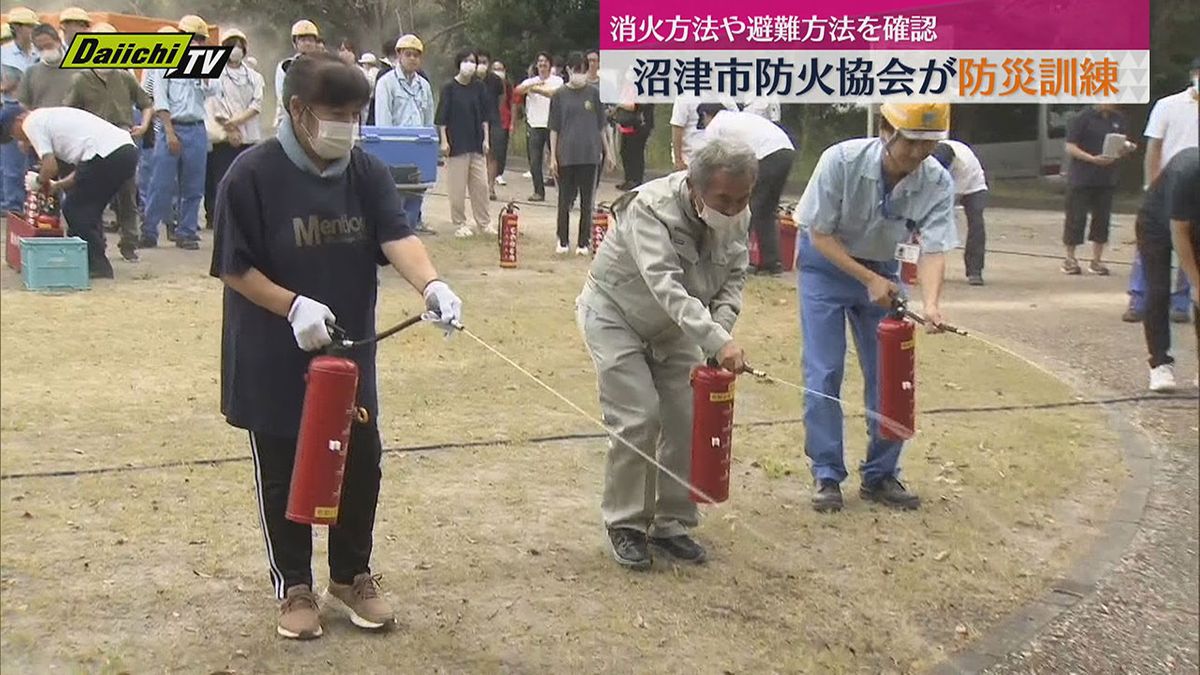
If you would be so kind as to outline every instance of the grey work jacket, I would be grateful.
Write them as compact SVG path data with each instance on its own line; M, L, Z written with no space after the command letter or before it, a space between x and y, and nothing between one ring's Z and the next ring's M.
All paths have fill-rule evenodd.
M731 332L741 310L748 259L747 231L718 234L700 219L692 203L684 171L647 183L620 198L614 205L615 218L591 266L582 299L587 304L611 304L640 338L652 342L678 337L679 331L698 344L706 356L714 356L731 338ZM589 294L599 295L599 302L589 301Z

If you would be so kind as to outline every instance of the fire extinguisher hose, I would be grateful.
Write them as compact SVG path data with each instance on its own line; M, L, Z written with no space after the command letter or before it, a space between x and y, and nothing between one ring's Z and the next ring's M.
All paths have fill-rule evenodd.
M398 333L424 320L423 315L415 315L371 337L358 340L350 340L345 330L335 324L327 324L334 341L330 348L334 351L347 350L380 341Z

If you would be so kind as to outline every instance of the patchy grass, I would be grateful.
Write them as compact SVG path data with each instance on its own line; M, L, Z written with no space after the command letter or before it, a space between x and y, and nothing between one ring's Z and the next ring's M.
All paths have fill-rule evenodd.
M0 276L0 443L3 474L146 465L218 457L241 458L231 463L57 478L8 479L0 493L2 645L5 672L44 672L52 665L91 672L188 671L517 672L879 672L920 670L1058 577L1123 477L1114 438L1097 412L1080 409L929 414L934 409L1054 402L1073 398L1066 386L973 340L944 335L919 339L919 437L905 449L905 477L925 498L924 510L900 515L862 504L849 480L847 512L830 518L810 512L799 396L785 386L740 382L731 502L709 510L698 534L711 546L713 561L700 569L658 564L650 574L627 574L608 560L598 513L605 442L529 443L537 435L596 431L595 427L463 335L448 342L420 327L382 343L379 374L385 447L484 440L481 448L387 455L374 561L403 625L389 636L362 635L337 616L326 617L327 636L313 645L277 640L244 434L225 425L217 413L220 287L205 275L206 256L159 249L135 271L86 293L46 297L24 292L10 270ZM573 305L587 261L553 257L550 210L530 207L522 211L521 269L501 272L492 241L428 239L442 273L464 298L468 328L589 411L596 411L593 371L573 322ZM754 279L737 333L755 365L789 381L800 379L795 291L788 281ZM860 461L864 446L860 381L852 361L847 370L847 463ZM386 326L419 309L419 298L385 272L379 323ZM426 207L436 217L446 206L435 198ZM318 530L317 561L323 560L325 533Z

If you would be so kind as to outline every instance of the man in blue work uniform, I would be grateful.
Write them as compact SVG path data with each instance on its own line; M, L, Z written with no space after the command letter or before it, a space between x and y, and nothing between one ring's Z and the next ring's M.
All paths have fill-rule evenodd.
M803 232L798 248L804 374L806 387L825 396L810 394L805 397L806 454L810 457L815 484L812 505L818 511L839 511L843 505L840 483L847 477L843 454L844 423L840 403L827 397L840 397L846 352L845 325L849 318L864 379L865 405L870 412L878 409L878 366L877 327L900 292L897 275L900 258L910 259L919 253L919 274L926 316L934 332L943 323L939 306L946 254L958 245L953 209L954 195L951 177L930 155L938 143L949 136L949 104L910 104L883 104L880 138L852 139L832 146L823 153L794 215ZM868 418L869 441L865 461L860 465L862 498L898 509L918 508L920 500L897 479L902 442L882 439L878 422ZM920 248L908 243L914 231L920 234Z
M40 57L32 42L32 28L41 22L38 15L28 8L16 7L8 11L8 23L13 38L0 49L0 93L4 105L17 105L17 94L21 79L25 71L39 61ZM25 175L30 166L29 157L21 151L14 140L0 145L0 181L3 187L3 198L0 202L0 210L22 213L24 209L25 193Z
M423 43L416 35L406 34L397 39L395 47L399 66L380 76L375 84L374 107L375 125L383 127L433 127L435 108L431 85L420 73L423 55ZM417 233L436 234L433 230L424 226L421 212L423 197L418 191L401 195L408 221Z
M178 192L180 204L179 220L175 235L176 247L196 251L199 247L199 208L203 199L207 160L208 140L205 125L205 100L219 92L219 82L215 79L183 79L160 77L154 84L154 108L162 128L156 131L150 199L139 244L143 248L157 247L158 227L169 219L174 195ZM193 44L202 44L207 40L208 26L199 16L187 15L178 24L178 31L193 34Z

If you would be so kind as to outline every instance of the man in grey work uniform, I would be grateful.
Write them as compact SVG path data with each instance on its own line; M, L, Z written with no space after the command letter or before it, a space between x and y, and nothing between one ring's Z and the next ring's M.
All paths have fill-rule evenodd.
M654 466L647 458L654 458L681 479L689 480L692 415L690 372L708 356L735 373L744 369L744 353L730 335L741 309L748 258L748 204L759 164L752 149L736 141L721 139L696 150L688 169L646 184L620 198L614 206L615 222L598 251L577 304L577 319L597 371L599 395L605 423L613 434L607 461L602 513L616 562L630 569L647 569L651 564L649 543L682 562L703 563L706 551L687 534L698 522L698 507L689 500L689 487Z

